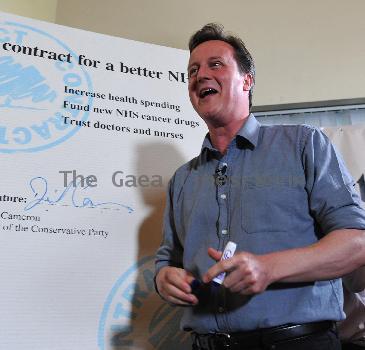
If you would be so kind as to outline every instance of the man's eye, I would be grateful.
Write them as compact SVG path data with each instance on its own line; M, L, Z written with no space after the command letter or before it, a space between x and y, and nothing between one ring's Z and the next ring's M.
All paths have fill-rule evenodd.
M190 77L194 76L194 74L195 76L198 70L196 67L194 67L189 70L189 75L188 73L189 77Z
M215 61L210 64L212 68L213 67L220 67L222 65L221 62L217 61Z

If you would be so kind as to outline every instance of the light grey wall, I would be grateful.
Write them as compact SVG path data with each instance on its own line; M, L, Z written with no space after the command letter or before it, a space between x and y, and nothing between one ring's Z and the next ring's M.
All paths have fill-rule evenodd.
M255 104L260 105L304 102L365 97L365 47L364 43L365 31L365 0L305 0L228 0L224 1L220 0L106 0L59 0L56 19L57 23L137 40L186 49L189 35L207 22L216 21L224 24L226 28L242 36L256 59L257 71L257 81L255 93Z
M57 0L0 0L0 11L6 12L23 16L33 18L50 22L55 22L56 16Z

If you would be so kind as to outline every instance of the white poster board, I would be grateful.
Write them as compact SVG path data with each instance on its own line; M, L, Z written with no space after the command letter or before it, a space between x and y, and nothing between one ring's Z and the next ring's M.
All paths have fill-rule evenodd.
M153 288L154 254L161 240L161 226L166 184L175 169L198 153L206 130L188 101L186 70L189 52L97 34L1 13L0 18L0 145L1 173L0 196L0 331L0 348L10 350L53 350L182 349L186 347L187 336L178 332L181 309L170 307L160 301Z

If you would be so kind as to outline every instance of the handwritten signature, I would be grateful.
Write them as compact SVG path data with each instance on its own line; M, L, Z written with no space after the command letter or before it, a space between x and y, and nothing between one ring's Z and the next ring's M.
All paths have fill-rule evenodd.
M70 205L76 208L91 208L104 207L101 209L112 209L109 207L120 207L126 209L129 213L133 213L134 209L126 205L115 202L97 202L89 197L84 197L79 195L80 190L84 190L90 186L81 187L79 182L74 187L72 182L59 193L55 192L53 196L49 194L49 188L47 180L43 177L39 176L31 179L29 185L34 195L34 199L25 206L24 210L30 210L35 207L42 204L54 205L57 204ZM68 202L70 204L64 204Z

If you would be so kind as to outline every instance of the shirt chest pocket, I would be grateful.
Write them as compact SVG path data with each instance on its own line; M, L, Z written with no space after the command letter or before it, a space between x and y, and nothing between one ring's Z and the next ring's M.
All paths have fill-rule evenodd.
M289 187L283 186L274 187L276 186L255 187L253 186L242 191L240 200L241 204L241 220L242 228L245 232L250 234L260 232L279 232L293 230L294 222L293 218L295 210L295 203L296 191Z

